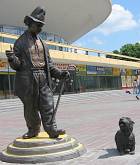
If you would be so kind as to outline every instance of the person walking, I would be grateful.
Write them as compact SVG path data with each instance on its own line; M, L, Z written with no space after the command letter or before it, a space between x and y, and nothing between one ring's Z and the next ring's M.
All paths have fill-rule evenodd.
M137 94L138 92L138 77L136 75L133 81L133 94Z
M136 97L138 101L140 98L139 99L140 93L140 76L138 76L137 79L137 90Z

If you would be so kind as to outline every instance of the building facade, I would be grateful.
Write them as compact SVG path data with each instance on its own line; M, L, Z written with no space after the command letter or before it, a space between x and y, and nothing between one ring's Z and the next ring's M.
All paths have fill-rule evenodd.
M35 7L39 5L44 6L47 10L47 24L40 35L41 38L46 41L50 50L50 54L54 62L54 65L63 70L69 70L74 81L72 86L66 83L65 92L69 93L78 92L112 89L120 89L123 87L131 87L134 78L140 68L139 59L130 57L127 57L99 50L78 47L70 44L76 40L80 37L100 24L108 17L111 11L111 0L79 0L75 1L61 0L56 1L52 0L29 0L27 5L24 1L14 0L10 1L6 0L2 2L0 8L0 76L0 96L5 98L14 95L14 89L15 71L10 68L8 64L7 59L5 55L5 50L10 50L16 40L26 29L23 23L24 16L31 12ZM9 12L4 11L8 6ZM55 93L59 93L59 86ZM114 57L118 57L114 59L109 57ZM17 5L19 8L14 7Z

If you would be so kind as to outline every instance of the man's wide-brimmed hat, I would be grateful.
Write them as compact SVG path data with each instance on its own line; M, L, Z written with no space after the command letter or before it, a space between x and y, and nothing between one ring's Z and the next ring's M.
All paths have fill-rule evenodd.
M46 13L44 9L40 7L37 7L31 14L30 16L25 16L24 21L25 24L28 25L29 25L30 20L34 21L35 22L45 24L45 15Z

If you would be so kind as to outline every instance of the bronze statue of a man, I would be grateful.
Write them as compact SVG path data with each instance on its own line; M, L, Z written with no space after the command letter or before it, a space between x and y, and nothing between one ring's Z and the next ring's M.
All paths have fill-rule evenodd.
M65 130L57 129L55 118L53 117L54 111L54 105L53 94L51 90L51 77L61 79L66 78L67 80L70 76L69 71L62 71L57 68L53 66L46 43L43 41L41 39L38 35L41 31L44 24L45 16L45 12L43 8L38 7L30 14L32 15L24 17L24 23L29 27L16 41L14 45L13 51L7 50L6 53L10 66L16 71L15 88L16 95L20 98L24 105L24 117L28 128L28 132L22 136L25 139L31 138L37 136L40 131L41 121L43 125L44 130L48 133L50 138L56 138L60 135L65 134Z

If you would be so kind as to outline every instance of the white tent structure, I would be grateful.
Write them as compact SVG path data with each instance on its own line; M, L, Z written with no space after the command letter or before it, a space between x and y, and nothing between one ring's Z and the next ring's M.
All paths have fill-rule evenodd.
M47 13L46 20L46 24L44 28L44 31L51 33L57 34L69 42L73 42L103 22L109 15L111 11L111 0L0 0L0 25L4 25L17 26L23 27L24 25L23 20L25 15L30 15L30 14L37 6L41 6L45 8Z

